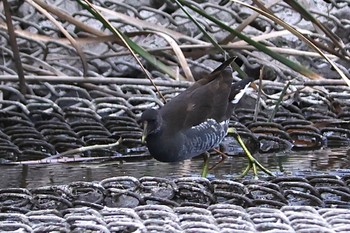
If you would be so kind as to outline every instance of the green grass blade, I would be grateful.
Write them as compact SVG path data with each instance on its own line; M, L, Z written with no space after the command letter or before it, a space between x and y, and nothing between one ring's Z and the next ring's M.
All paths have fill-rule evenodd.
M213 46L223 54L225 60L229 58L230 56L218 43L211 35L211 34L206 31L201 24L199 24L197 20L188 12L178 0L175 0L176 3L189 18L200 30L204 35L213 45ZM239 77L243 78L247 77L247 74L233 61L231 64L232 68L236 71L237 71Z
M188 2L183 0L178 0L182 4L188 7L199 14L213 22L225 30L226 30L235 35L239 38L245 41L249 44L268 55L289 67L294 70L310 78L315 79L322 78L321 76L305 67L298 64L277 53L274 52L262 44L251 39L247 36L243 34L238 32L221 21L211 16L192 5Z
M158 60L152 55L143 48L134 42L129 38L122 32L116 28L111 25L97 10L92 8L89 4L82 0L77 0L80 5L85 9L89 11L94 17L102 23L104 27L108 28L113 34L122 40L140 65L145 74L148 76L148 74L137 57L133 52L137 53L157 69L167 74L171 77L175 79L179 77L182 79L186 79L179 74L175 72L171 68L167 66L163 63Z
M343 43L340 38L336 35L330 30L326 27L311 14L300 4L297 1L293 0L284 0L287 4L293 8L293 9L301 14L303 18L310 21L319 27L333 42L339 49L343 50Z

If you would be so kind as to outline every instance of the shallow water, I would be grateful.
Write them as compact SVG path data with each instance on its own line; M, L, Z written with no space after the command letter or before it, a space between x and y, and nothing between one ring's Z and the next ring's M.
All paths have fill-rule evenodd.
M99 181L106 178L116 176L132 176L138 178L144 176L152 176L169 178L173 178L187 176L200 176L201 168L203 160L200 158L177 163L162 163L153 159L134 162L126 162L122 163L118 161L110 162L91 162L44 164L18 165L2 165L0 169L0 188L19 187L33 188L41 186L67 184L74 181ZM271 154L264 154L257 157L261 163L273 172L277 174L292 174L296 175L301 174L329 173L331 171L336 173L338 169L350 169L350 148L339 148L337 149L325 149L314 151L302 151ZM215 178L230 179L238 177L247 165L247 160L243 157L230 157L215 169L209 172L209 178ZM215 164L220 158L216 156L211 158L211 164Z

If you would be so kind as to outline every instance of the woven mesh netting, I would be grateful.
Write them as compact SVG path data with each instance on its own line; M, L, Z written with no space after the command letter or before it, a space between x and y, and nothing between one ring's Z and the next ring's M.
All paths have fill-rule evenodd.
M26 95L20 93L14 69L12 55L3 21L2 56L2 81L10 81L0 87L3 93L1 116L1 139L0 150L5 152L0 155L3 163L40 159L84 146L115 143L120 136L124 139L123 144L119 149L105 149L85 152L84 156L111 156L135 151L140 155L147 151L140 143L140 128L136 121L144 109L163 105L157 93L147 79L134 79L144 75L134 60L87 11L82 9L77 2L53 1L40 3L43 8L49 3L57 11L69 13L63 23L68 32L76 36L84 53L84 59L77 55L76 49L64 38L56 28L35 6L25 2L13 1L11 6L24 71L27 76ZM231 125L237 128L242 137L255 141L256 150L267 153L293 149L317 149L325 146L336 147L349 145L349 99L350 88L344 84L326 62L311 53L309 57L293 55L289 57L297 60L324 75L328 80L307 81L298 74L262 54L249 49L231 50L236 44L229 42L227 49L235 55L247 73L252 76L259 76L259 71L264 65L265 79L261 88L267 95L260 99L261 109L258 115L254 115L254 109L257 96L256 92L249 93L241 106L237 106ZM134 30L163 29L182 47L185 54L195 47L203 44L204 36L193 24L182 11L170 2L145 1L145 2L100 1L95 3L116 28L128 33L138 43L153 52L168 46L163 37L155 33L144 36L131 34ZM348 1L340 1L336 3L310 2L307 7L314 13L316 18L325 24L341 38L344 43L343 56L348 56L349 30ZM213 2L204 2L200 4L193 3L234 28L253 13L246 8L230 2L223 6ZM209 55L204 45L202 54L193 55L188 61L195 77L216 67L219 63L214 55ZM175 82L148 66L165 99L169 99L189 85L187 82ZM299 28L310 29L312 24L293 12L287 4L280 3L272 7L276 15ZM248 35L255 36L283 30L265 18L259 17L243 31ZM263 41L272 47L292 47L298 50L307 50L306 45L290 35ZM219 41L230 35L198 15L194 14L207 30ZM274 113L276 102L284 89L286 80L292 80L276 113ZM349 65L341 60L335 60L336 63L345 74L349 74ZM106 39L98 42L95 38L86 39L86 32ZM83 30L77 26L74 20L80 20L86 24ZM322 42L326 39L315 32L313 36ZM175 57L167 52L168 57L175 61ZM81 78L85 74L91 78ZM330 14L324 15L325 9Z
M33 1L43 7L48 4L56 11L69 13L66 19L55 16L69 33L76 38L84 55L79 55L76 49L40 10L28 1L10 1L20 54L26 79L26 94L21 93L3 12L0 23L1 52L0 77L0 165L5 166L29 166L40 163L50 164L50 156L61 155L77 148L115 143L122 137L122 143L117 146L81 152L79 158L57 157L56 162L81 162L97 158L129 160L149 159L147 148L141 144L141 129L137 121L141 113L147 108L163 106L156 90L144 76L137 64L121 44L98 22L74 1ZM112 177L96 182L71 182L61 185L50 185L33 188L0 188L0 232L9 232L239 232L349 232L350 221L349 198L349 170L342 169L331 173L336 175L312 175L313 171L291 176L283 176L261 180L238 179L234 180L222 179L142 177L138 178L128 176ZM257 78L261 69L265 72L261 87L265 94L260 100L261 110L257 115L254 110L257 99L256 91L248 92L242 104L237 105L230 123L255 152L266 154L281 152L315 150L323 148L350 148L350 90L331 67L294 36L285 32L284 36L263 39L264 43L273 49L288 48L309 52L306 56L285 52L288 57L323 75L326 79L308 80L281 64L247 46L238 48L240 42L233 41L224 46L250 76ZM153 30L166 32L180 45L195 78L212 71L223 59L212 51L203 34L176 5L169 1L150 1L93 1L114 25L152 53L166 58L167 64L184 76L183 66L179 68L168 39ZM349 57L350 29L349 0L336 1L305 1L312 13L342 40L344 49L336 55ZM231 2L221 7L216 1L197 1L192 3L235 28L254 13L250 10ZM286 3L281 2L271 8L279 17L301 29L310 30L313 39L326 44L332 43L323 35L313 29L312 24L293 11ZM142 60L164 97L168 100L189 86L191 80L174 80L154 69L151 64ZM253 37L277 31L283 34L283 29L264 17L259 17L245 29L244 33ZM229 34L202 17L192 12L201 24L218 41L231 40ZM232 134L226 138L228 155L235 155L242 152L234 142ZM348 77L350 70L349 62L340 59L333 60ZM291 81L276 112L276 102L286 86L287 79ZM74 20L83 21L85 26L77 26Z
M209 181L203 178L180 178L173 180L156 177L145 177L138 179L131 177L112 177L97 183L85 182L74 182L67 185L40 187L29 190L20 188L2 189L0 193L1 212L0 217L2 232L20 230L27 232L45 231L75 232L82 231L105 232L183 232L254 232L265 231L292 232L345 232L349 231L350 200L349 175L342 177L329 176L287 177L274 178L269 181L246 180L242 181L218 180Z
M116 142L120 137L124 138L121 147L103 149L85 152L84 156L110 156L125 155L127 150L130 154L147 155L146 148L141 145L141 129L137 122L138 116L145 108L162 104L151 87L125 84L121 85L100 85L96 88L82 87L70 84L27 84L28 94L24 96L17 89L17 84L0 85L4 98L0 102L3 106L0 112L0 125L1 133L0 156L3 163L40 159L76 148L98 144L108 144ZM293 103L289 105L283 105L270 123L269 118L270 111L261 111L257 117L257 121L253 123L254 115L254 110L246 106L237 108L231 122L231 126L235 127L243 138L252 139L258 143L260 152L265 153L294 149L317 149L325 146L336 147L349 145L350 128L348 123L349 117L349 102L344 100L350 89L345 87L341 93L329 87L329 92L336 97L322 96L320 92L314 92L307 95L302 92L295 92ZM170 87L160 87L166 97L181 90ZM333 104L343 100L339 114ZM246 102L252 99L248 95ZM268 83L265 89L269 89Z
M14 25L17 33L22 60L26 74L59 76L63 75L78 76L84 75L98 77L119 77L123 76L136 77L144 77L139 67L134 60L125 50L124 46L119 46L120 42L111 37L111 33L74 1L46 1L52 7L53 17L60 20L67 31L74 36L84 52L87 65L84 71L81 59L69 41L65 39L55 25L40 12L27 2L17 1L11 1L14 18ZM196 74L217 66L215 53L210 53L204 35L184 13L169 1L134 1L98 1L94 2L115 27L125 32L138 43L153 53L164 51L163 55L171 60L176 61L169 43L160 35L151 31L158 30L168 34L180 45L185 55L193 58L188 60L196 78ZM298 51L310 51L304 55L294 54L288 50L283 53L331 79L338 76L335 71L330 71L330 65L309 50L305 44L295 37L283 32L283 28L261 16L243 30L245 34L253 37L269 33L273 31L281 31L282 36L269 38L261 41L273 49L294 48ZM303 3L314 15L319 21L323 23L341 39L344 44L340 56L349 56L349 4L347 0L329 2L317 1L304 1ZM298 78L299 76L279 63L273 61L267 56L254 51L248 46L237 49L239 43L233 42L223 47L231 52L240 59L249 75L256 76L262 65L269 67L277 74L269 74L268 78L275 77L279 80L289 80L293 77ZM234 28L254 13L245 7L228 1L225 6L221 6L215 1L204 1L197 3L191 3ZM312 29L312 23L302 18L299 14L294 12L288 4L282 2L274 5L271 9L278 17L298 28L308 30L314 40L324 44L331 43L324 35ZM12 52L8 44L8 36L4 22L2 22L2 50L4 55L1 70L6 74L15 74L12 57ZM228 34L214 24L193 12L193 17L198 18L199 23L219 41L225 40ZM341 60L334 60L339 68L348 75L349 72L348 63ZM154 76L164 76L146 65ZM133 31L145 31L146 36L135 33ZM41 7L46 7L45 3L40 1ZM85 25L77 24L76 21L82 21ZM91 36L98 36L103 38L99 40ZM170 63L174 68L176 63ZM64 13L69 16L62 17Z

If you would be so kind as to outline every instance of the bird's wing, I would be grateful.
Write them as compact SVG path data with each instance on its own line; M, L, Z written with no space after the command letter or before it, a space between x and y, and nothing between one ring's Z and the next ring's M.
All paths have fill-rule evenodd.
M192 86L189 87L186 91L190 92L197 88L201 86L203 86L209 83L215 79L220 75L226 72L227 73L228 71L231 75L232 73L232 72L230 68L226 68L234 61L235 57L231 57L226 60L219 66L213 71L209 74L195 82Z
M174 98L162 107L160 111L163 119L164 119L166 124L170 124L173 126L168 128L175 132L179 130L197 125L209 118L218 119L224 115L226 111L228 102L228 98L232 81L231 70L226 68L235 58L230 58L224 62L210 74L194 83L194 84Z
M208 119L214 119L218 121L222 121L224 117L225 119L227 109L229 104L229 98L231 87L232 77L221 74L221 75L211 82L203 86L198 88L191 93L189 100L186 107L186 118L184 122L183 127L191 127L199 124L203 122Z

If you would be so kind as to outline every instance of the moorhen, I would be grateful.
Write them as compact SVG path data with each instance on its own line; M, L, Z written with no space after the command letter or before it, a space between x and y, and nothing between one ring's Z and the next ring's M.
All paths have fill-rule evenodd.
M246 78L233 84L232 72L226 68L235 58L230 58L207 76L197 81L187 89L172 99L159 109L148 109L143 112L139 121L143 124L144 130L142 140L146 142L149 151L152 157L161 162L178 162L198 156L219 145L227 134L228 130L229 120L232 113L234 104L238 102L253 79ZM249 161L249 168L256 165L261 166L251 155L248 155Z

